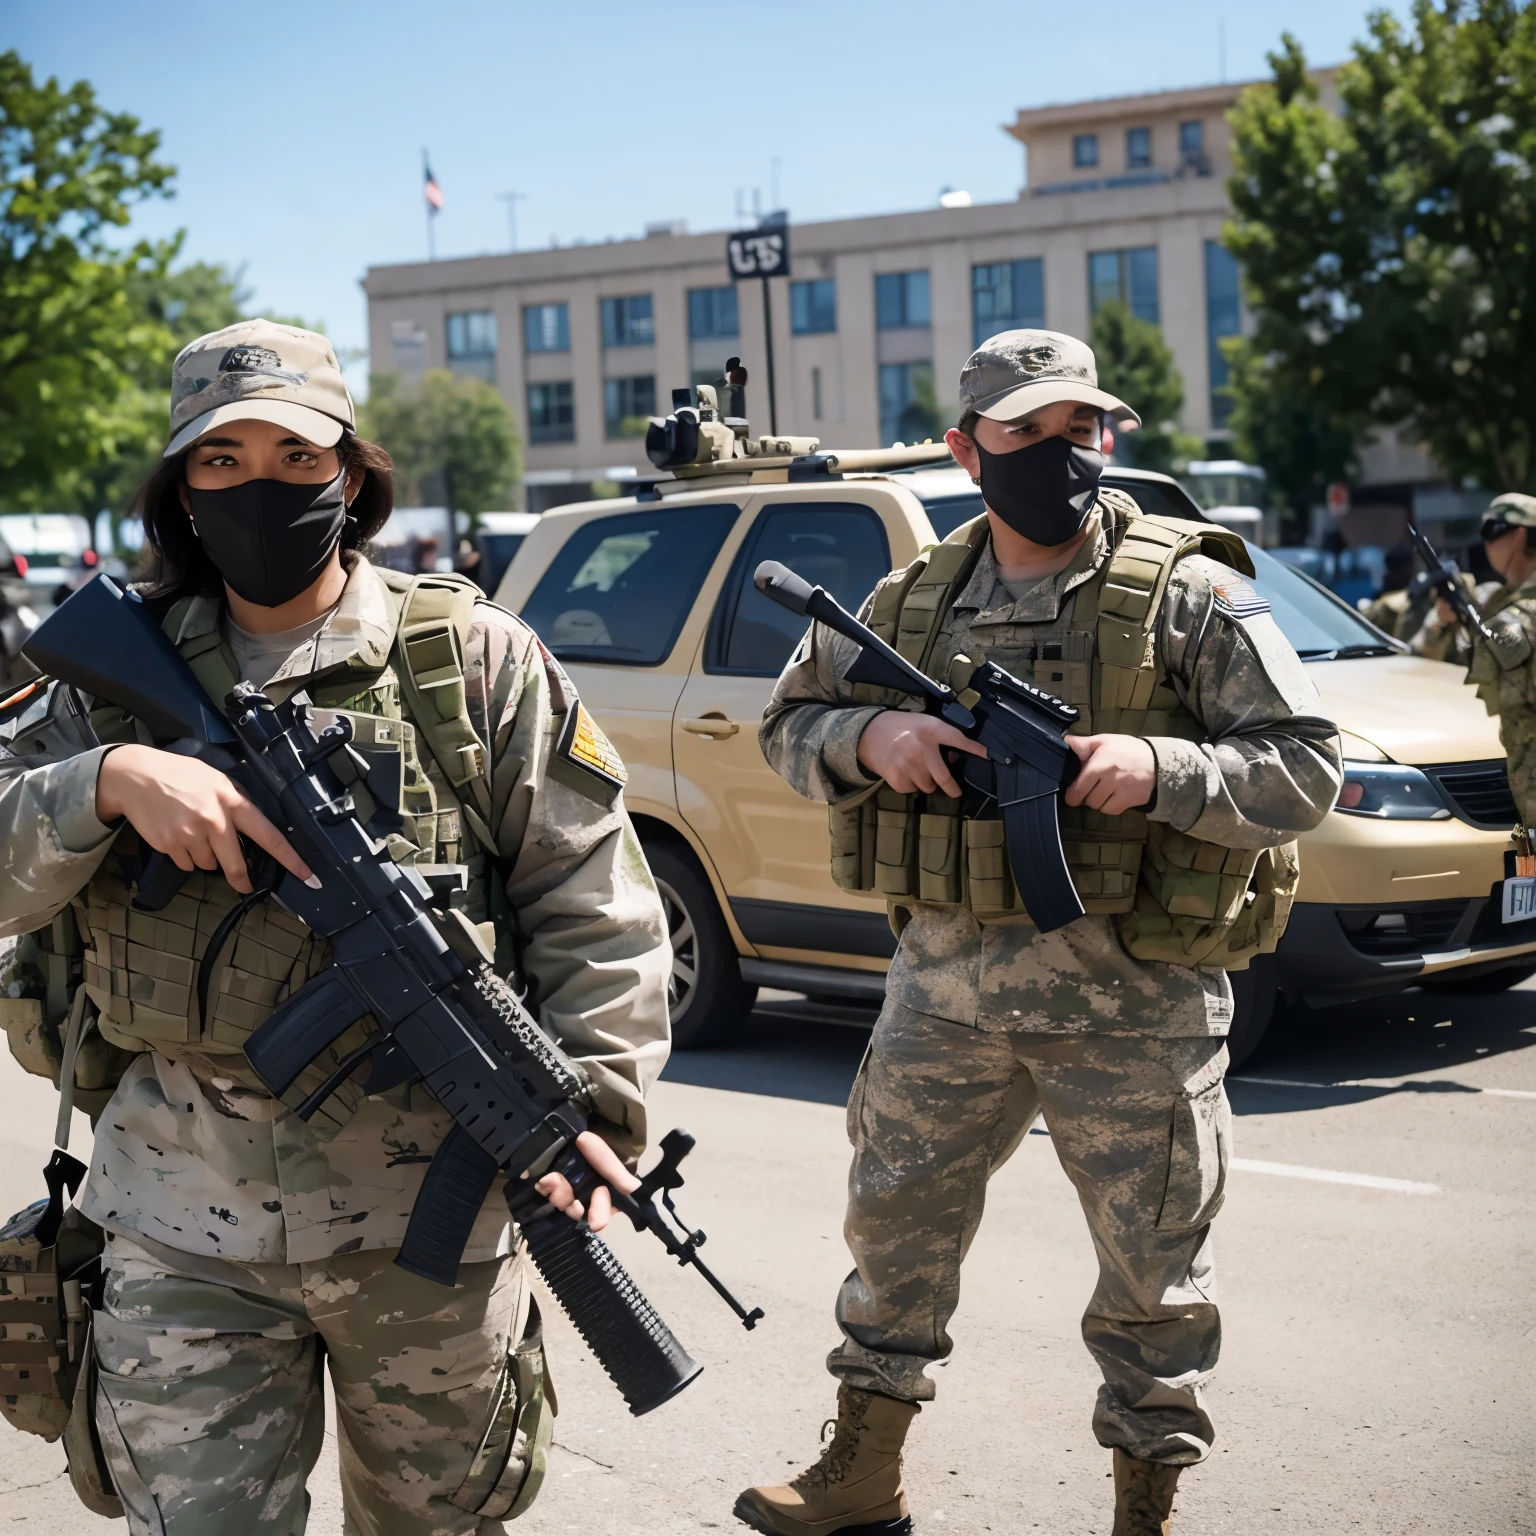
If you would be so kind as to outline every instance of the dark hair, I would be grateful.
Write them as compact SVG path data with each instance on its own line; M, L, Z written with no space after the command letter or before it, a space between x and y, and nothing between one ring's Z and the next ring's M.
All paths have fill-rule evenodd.
M967 436L973 438L976 425L980 418L979 412L972 410L963 411L957 424L958 430Z
M145 552L138 576L147 599L171 599L194 594L216 595L222 591L222 578L202 547L181 499L187 452L161 461L132 496L128 511L138 513L144 526ZM343 470L362 469L362 483L349 508L340 543L346 565L386 523L393 508L392 458L383 448L347 430L335 446Z

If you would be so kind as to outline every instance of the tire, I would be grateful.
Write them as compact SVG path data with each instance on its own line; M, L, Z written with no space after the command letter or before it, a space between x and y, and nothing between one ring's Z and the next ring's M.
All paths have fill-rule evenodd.
M743 1030L756 999L757 988L742 981L738 953L707 878L690 855L670 843L647 843L645 852L664 904L674 958L668 991L673 1046L678 1049L697 1049L720 1045Z
M1427 990L1439 993L1460 994L1486 994L1509 990L1536 974L1536 964L1516 964L1476 976L1462 977L1453 971L1440 977L1426 979L1423 984Z
M1229 973L1234 999L1234 1014L1228 1036L1229 1072L1238 1070L1255 1055L1274 1021L1279 995L1278 979L1272 956L1260 955L1253 959L1247 969Z

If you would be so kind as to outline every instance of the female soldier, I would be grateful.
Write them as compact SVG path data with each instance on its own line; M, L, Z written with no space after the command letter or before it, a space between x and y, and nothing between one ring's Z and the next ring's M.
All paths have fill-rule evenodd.
M95 1321L96 1426L133 1534L301 1532L323 1429L321 1353L331 1359L348 1530L403 1536L495 1532L536 1493L548 1430L537 1325L498 1188L486 1201L452 1292L393 1265L424 1170L451 1121L419 1084L369 1096L351 1082L307 1125L265 1093L242 1057L243 1041L282 998L327 962L324 941L272 904L255 903L220 950L203 1014L197 972L210 936L253 883L241 836L302 878L313 878L288 842L221 773L144 744L134 722L108 706L85 715L58 686L15 723L0 805L8 878L0 884L0 933L24 935L45 925L78 955L76 1030L93 1027L127 1065L98 1125L82 1209L108 1232L105 1305ZM170 444L139 500L155 578L143 594L214 699L248 679L279 701L305 689L319 710L348 714L363 748L398 753L404 829L389 845L477 922L497 921L505 956L515 923L516 957L546 1029L587 1067L598 1117L582 1148L607 1179L627 1189L645 1140L643 1093L666 1059L668 947L660 903L619 797L624 770L587 716L561 731L579 705L570 682L528 628L447 578L408 579L371 566L361 551L391 512L388 455L354 434L354 412L329 341L311 332L256 319L193 341L174 362ZM146 849L166 853L190 878L160 913L133 909L130 887ZM581 1211L559 1178L540 1185L558 1207ZM595 1228L610 1212L605 1188L590 1200Z

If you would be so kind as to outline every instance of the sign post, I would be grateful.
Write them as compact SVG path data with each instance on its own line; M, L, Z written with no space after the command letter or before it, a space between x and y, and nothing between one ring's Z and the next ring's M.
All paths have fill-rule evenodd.
M753 229L729 235L727 242L727 261L729 276L734 281L755 277L761 278L765 333L765 358L768 385L770 433L777 436L776 390L769 278L789 276L790 268L790 247L787 220L781 215Z

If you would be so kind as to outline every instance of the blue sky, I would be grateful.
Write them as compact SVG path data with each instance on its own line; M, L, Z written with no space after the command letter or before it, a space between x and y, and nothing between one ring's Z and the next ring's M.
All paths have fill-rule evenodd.
M447 203L436 224L439 256L505 251L510 233L502 193L514 191L520 247L638 235L647 221L682 218L696 231L731 227L740 197L770 203L776 166L781 201L797 222L933 205L942 187L967 188L978 202L1015 197L1022 179L1022 148L1000 130L1019 106L1215 82L1220 78L1223 29L1226 79L1255 78L1282 30L1294 31L1315 63L1338 62L1362 30L1367 7L1352 0L1192 0L1111 7L1014 1L999 24L982 8L896 0L742 0L720 5L555 4L318 0L212 7L168 0L0 0L0 46L15 47L38 73L91 80L105 106L134 113L163 132L163 156L179 168L175 198L145 206L137 225L156 235L186 227L188 256L243 267L257 306L325 323L340 347L365 344L364 303L357 283L368 266L426 256L420 152L427 146Z

